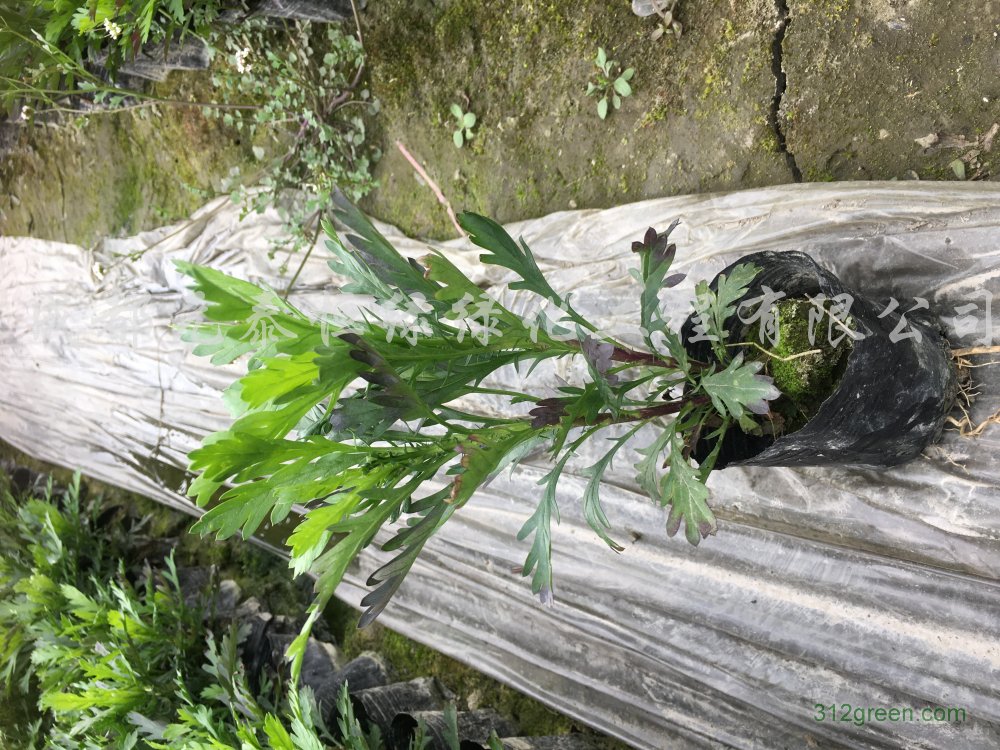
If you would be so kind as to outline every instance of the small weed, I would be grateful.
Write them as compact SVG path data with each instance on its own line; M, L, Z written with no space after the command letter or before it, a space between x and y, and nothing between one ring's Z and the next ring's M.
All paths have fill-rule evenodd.
M616 110L621 108L621 99L632 95L632 89L629 82L634 77L634 68L628 68L622 71L620 66L616 61L608 59L605 50L600 47L594 62L598 72L596 82L592 81L588 82L587 95L598 97L597 110L598 115L603 121L607 117L609 110L609 102Z
M651 41L656 41L666 34L672 34L675 38L679 39L683 32L683 26L675 17L674 12L677 6L678 0L652 0L652 7L658 17L658 22L656 27L650 35Z
M457 128L453 133L453 141L456 147L461 148L465 143L473 138L472 128L476 126L477 118L473 112L465 112L460 105L452 103L450 110L457 123Z

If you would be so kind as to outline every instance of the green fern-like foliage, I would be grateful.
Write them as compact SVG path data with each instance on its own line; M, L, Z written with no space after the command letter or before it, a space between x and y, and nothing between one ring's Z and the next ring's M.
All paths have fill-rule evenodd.
M590 480L584 498L585 517L598 535L617 551L600 498L600 480L618 450L645 425L662 429L637 467L640 482L654 500L669 508L666 528L671 535L681 528L692 545L717 530L704 485L715 456L696 466L689 456L698 436L719 438L737 421L748 427L778 393L768 378L758 374L761 364L730 357L723 342L717 362L696 362L660 315L660 295L683 278L669 272L676 250L665 232L653 230L633 246L639 260L640 320L648 350L637 351L602 333L549 284L528 247L488 218L466 212L459 221L482 251L480 261L505 268L516 277L508 287L534 294L561 311L553 326L534 326L487 295L442 255L433 253L419 260L403 258L358 210L341 200L335 215L349 230L349 246L326 224L331 270L349 281L343 290L367 296L371 305L351 319L313 319L271 291L196 265L180 264L206 302L205 321L186 332L196 351L222 364L246 355L249 370L228 392L237 417L228 429L208 437L189 459L197 475L189 493L208 509L195 530L223 538L284 520L296 505L304 509L288 539L293 569L316 575L316 596L307 627L288 655L299 659L306 635L354 560L384 526L394 524L395 533L382 547L396 556L370 575L362 626L383 611L429 539L490 479L533 452L547 449L552 460L536 511L525 522L518 537L531 542L522 571L543 600L552 596L551 524L558 520L557 487L568 461L585 442L620 424L605 455L586 471ZM512 363L529 369L548 359L582 357L590 376L583 382L562 386L557 397L483 387L485 378ZM723 322L757 270L743 265L715 291L700 287L699 308L707 331L724 342ZM532 406L525 417L484 417L456 406L459 397L488 393ZM489 336L477 334L462 313L478 306L490 307ZM404 336L385 308L418 309L402 332L420 329L420 336Z

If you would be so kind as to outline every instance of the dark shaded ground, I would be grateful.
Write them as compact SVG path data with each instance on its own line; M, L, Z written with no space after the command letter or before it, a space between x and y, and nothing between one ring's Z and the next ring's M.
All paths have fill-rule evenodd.
M529 736L581 732L590 737L601 750L624 750L626 746L546 707L540 703L456 661L376 624L360 631L357 627L359 612L335 599L326 609L326 618L317 625L317 634L338 644L347 661L365 651L374 651L382 655L390 667L392 679L404 680L430 676L437 677L455 693L459 710L491 708L511 719ZM288 617L300 625L312 600L311 581L306 578L293 579L289 568L265 550L239 538L220 542L211 537L202 538L188 532L194 518L138 496L84 477L82 483L88 493L104 495L107 507L122 506L138 516L149 516L148 534L161 545L148 551L152 558L164 557L173 549L178 567L217 566L218 578L235 580L245 596L257 597L267 611ZM67 485L72 476L71 472L32 459L0 440L0 459L53 477L57 485ZM0 726L11 726L28 713L27 697L15 694L0 701Z

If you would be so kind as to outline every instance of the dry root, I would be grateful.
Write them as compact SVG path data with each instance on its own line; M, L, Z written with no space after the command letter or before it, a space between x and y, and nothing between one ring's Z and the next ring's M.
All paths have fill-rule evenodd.
M989 425L995 424L1000 425L1000 409L977 425L972 420L967 409L978 394L974 389L971 376L970 369L995 364L1000 364L1000 360L981 363L975 363L966 357L979 355L1000 354L1000 346L978 346L959 349L955 349L951 352L959 371L959 389L961 398L965 403L958 402L958 406L963 414L963 419L958 419L949 416L945 421L958 428L961 436L968 438L979 438Z
M990 424L1000 424L1000 409L977 425L973 422L966 407L971 406L972 399L978 394L972 390L971 380L960 383L959 394L965 402L964 406L959 400L956 405L962 412L964 417L960 420L950 416L946 418L946 422L958 428L961 436L968 438L979 438Z
M966 412L963 419L959 420L949 416L946 421L958 428L961 436L969 438L979 438L990 424L996 424L1000 425L1000 409L992 415L975 426L970 419Z

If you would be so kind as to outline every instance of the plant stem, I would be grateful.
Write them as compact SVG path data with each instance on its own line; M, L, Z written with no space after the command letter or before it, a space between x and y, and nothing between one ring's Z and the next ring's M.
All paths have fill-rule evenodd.
M610 424L618 424L639 421L646 421L660 417L678 413L684 406L689 404L697 406L708 403L710 399L706 396L697 396L676 401L661 405L621 413L616 417L610 413L599 414L594 422L588 422L582 418L575 421L573 426L592 426L605 423Z
M671 358L662 358L651 353L642 352L631 350L621 346L615 346L611 356L612 360L652 366L669 367L676 367L676 361Z
M790 361L810 355L823 353L821 349L813 349L786 356L782 356L774 353L768 350L764 347L754 342L740 342L724 345L727 347L748 346L752 346L771 358L786 362Z
M978 346L959 349L953 349L951 353L953 357L959 357L984 354L996 354L1000 353L1000 346Z
M454 226L459 233L460 238L467 236L459 224L452 206L438 186L414 157L410 153L401 141L397 140L395 144L404 157L423 179L432 190L440 203L445 209Z
M322 223L320 220L321 210L318 210L314 215L314 219L316 223L316 227L309 247L299 266L282 295L283 298L287 300L289 293L300 275L316 244Z

